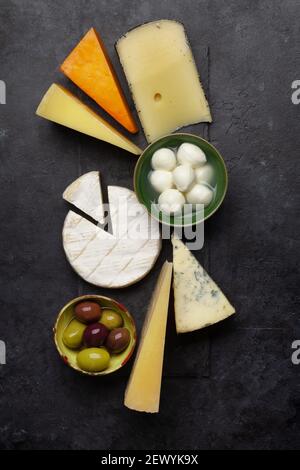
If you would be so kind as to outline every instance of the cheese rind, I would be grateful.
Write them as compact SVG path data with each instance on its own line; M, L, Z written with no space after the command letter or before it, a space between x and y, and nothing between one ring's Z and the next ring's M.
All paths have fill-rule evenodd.
M161 271L146 317L144 324L140 343L135 361L126 390L124 403L126 407L140 412L157 413L159 409L161 387L164 351L168 310L172 273L172 264L166 261Z
M104 212L100 179L100 175L98 171L92 171L82 175L68 186L63 193L63 199L76 207L94 219L104 225Z
M216 323L230 316L235 313L235 309L229 302L223 293L188 249L178 238L172 237L173 251L174 275L174 292L176 329L178 333L183 333L197 330Z
M211 122L211 115L198 74L195 62L183 25L175 21L169 20L161 20L141 25L125 34L115 45L134 99L137 109L148 143L181 127L199 122Z
M89 108L65 88L56 84L52 84L44 96L35 113L39 116L77 131L107 142L137 155L141 154L142 150L134 144L93 111Z
M111 186L108 189L109 202L112 206L113 234L111 234L72 211L67 214L63 229L63 246L68 260L75 271L86 281L97 286L109 288L120 288L128 286L137 282L145 276L152 268L156 261L161 249L161 242L159 226L158 222L150 217L145 207L139 203L133 191L126 188ZM126 196L125 200L118 199L120 194ZM135 212L139 208L139 213Z
M93 99L115 119L130 132L136 133L138 129L134 121L117 77L105 47L100 37L94 28L91 28L73 50L65 60L61 66L61 71L88 95Z

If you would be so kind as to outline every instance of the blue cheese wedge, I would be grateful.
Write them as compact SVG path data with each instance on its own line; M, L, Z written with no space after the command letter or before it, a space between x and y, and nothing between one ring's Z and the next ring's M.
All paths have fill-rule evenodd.
M229 302L223 293L188 249L179 239L174 236L172 240L173 248L174 282L175 314L176 328L177 333L182 333L189 332L203 328L221 321L235 313L235 309Z

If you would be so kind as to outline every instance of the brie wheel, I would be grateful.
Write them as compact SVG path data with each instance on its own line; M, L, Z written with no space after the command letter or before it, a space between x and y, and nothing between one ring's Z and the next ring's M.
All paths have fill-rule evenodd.
M128 286L137 282L145 276L152 268L160 252L161 244L159 225L157 221L150 217L145 207L138 202L134 192L126 188L114 186L108 186L108 195L112 228L112 234L105 231L72 211L68 211L63 228L63 246L68 260L75 271L86 281L97 286L108 288L120 288Z

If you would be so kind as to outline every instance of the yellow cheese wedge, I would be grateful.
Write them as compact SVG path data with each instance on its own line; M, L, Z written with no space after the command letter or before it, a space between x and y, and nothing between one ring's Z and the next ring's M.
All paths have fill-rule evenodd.
M165 262L159 277L148 311L144 324L140 344L125 394L125 406L131 409L142 412L157 413L159 408L165 340L170 290L172 275L172 263Z
M113 145L117 146L137 155L141 154L142 150L134 144L93 111L89 108L62 86L56 84L52 84L46 93L37 109L36 114L39 116L101 140L105 141Z
M183 126L199 122L212 122L211 114L199 78L195 62L183 25L175 21L169 20L162 20L141 25L129 32L117 41L116 48L123 68L132 93L139 116L148 141L150 142Z
M211 278L181 240L175 237L172 238L173 250L174 276L174 289L175 311L176 329L178 333L188 332L200 329L216 323L230 316L235 313L235 309L229 302L221 290Z

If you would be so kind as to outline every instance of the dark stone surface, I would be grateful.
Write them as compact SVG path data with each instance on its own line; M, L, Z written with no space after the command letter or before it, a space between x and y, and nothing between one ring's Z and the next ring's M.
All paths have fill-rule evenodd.
M274 1L193 0L153 1L2 0L0 12L0 79L7 83L7 105L0 105L0 199L1 293L0 338L7 344L7 364L0 366L0 448L141 449L300 448L300 413L299 366L291 365L291 341L300 339L299 316L299 278L298 273L299 233L297 169L300 143L299 120L300 107L291 103L291 83L300 77L299 26L300 6L298 0ZM36 118L34 112L42 94L53 81L67 83L70 89L76 90L58 71L58 65L86 30L93 25L98 28L124 81L113 45L115 40L128 29L140 23L159 18L175 18L185 23L199 67L203 72L214 120L208 136L224 155L229 171L229 191L222 208L205 226L206 243L198 256L237 308L238 316L181 342L177 356L167 347L160 415L150 416L131 412L122 406L127 373L96 380L78 375L60 363L52 341L51 330L57 311L70 299L81 293L109 292L91 287L79 279L66 262L61 245L61 228L67 209L60 196L68 183L87 170L99 169L104 174L104 183L131 186L135 159L121 150ZM141 324L163 257L144 282L112 294L129 307ZM207 46L209 50L209 82L206 78L207 60L200 61ZM200 369L190 377L187 364ZM203 126L193 126L193 132L208 132ZM207 366L208 334L210 338L210 362ZM184 374L172 374L176 367L185 370ZM170 255L169 243L165 243L164 254ZM144 142L141 133L137 141Z

